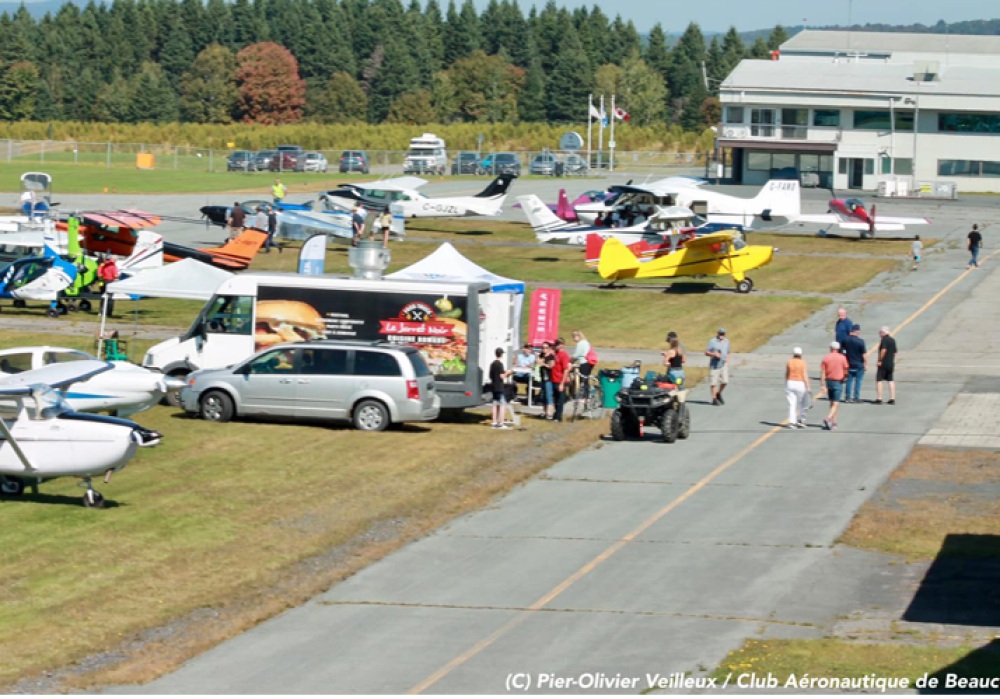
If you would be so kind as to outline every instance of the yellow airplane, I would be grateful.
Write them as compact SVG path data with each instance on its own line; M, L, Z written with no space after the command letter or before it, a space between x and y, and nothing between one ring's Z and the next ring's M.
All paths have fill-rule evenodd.
M612 282L627 279L730 275L736 283L737 292L748 293L753 289L753 283L746 273L771 263L775 249L770 246L748 245L736 231L724 231L703 236L687 241L682 249L643 262L622 242L612 237L604 242L598 265L598 274Z

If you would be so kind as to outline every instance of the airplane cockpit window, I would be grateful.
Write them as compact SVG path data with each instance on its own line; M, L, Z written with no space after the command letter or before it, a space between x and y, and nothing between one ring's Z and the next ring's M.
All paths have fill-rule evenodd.
M862 202L859 199L853 198L846 200L845 203L849 211L853 212L857 210L858 208L863 206Z
M18 374L32 369L32 354L28 352L6 354L0 358L0 372L9 375Z
M48 365L58 363L66 363L80 361L92 361L98 359L86 353L78 351L50 351L43 354L43 365Z
M18 262L13 265L12 275L6 281L9 288L18 288L26 285L34 281L45 274L51 268L53 260L49 259L31 259Z
M741 237L735 237L732 245L733 249L737 251L741 250L747 246L747 242Z

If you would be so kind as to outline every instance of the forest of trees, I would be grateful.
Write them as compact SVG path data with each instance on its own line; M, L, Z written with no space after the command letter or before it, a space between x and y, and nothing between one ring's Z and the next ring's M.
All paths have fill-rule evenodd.
M676 124L695 131L718 121L718 103L713 96L719 84L743 57L764 58L788 36L780 25L747 48L735 28L709 42L694 23L672 45L658 23L644 40L631 21L608 17L598 6L568 10L550 2L525 14L515 0L492 0L480 14L470 0L460 5L414 0L406 7L398 0L117 0L111 4L66 5L36 20L23 6L12 15L0 14L0 121L90 121L114 123L168 122L288 124L309 121L332 123L578 122L586 119L587 94L615 94L637 125Z

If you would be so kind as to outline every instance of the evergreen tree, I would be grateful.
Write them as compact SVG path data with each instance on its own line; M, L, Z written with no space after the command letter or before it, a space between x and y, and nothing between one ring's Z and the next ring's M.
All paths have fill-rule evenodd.
M766 59L770 57L770 50L766 42L762 36L758 36L748 52L748 57L754 59Z
M471 0L465 0L460 12L456 10L453 0L449 4L445 34L444 60L446 65L451 65L458 59L469 56L480 47L479 20Z
M368 104L368 97L351 74L347 72L338 72L331 76L328 82L307 100L309 118L322 123L343 123L362 122L367 118Z
M116 123L131 123L133 119L133 85L123 77L119 71L115 71L111 80L100 87L97 91L96 98L93 108L93 115L94 119L101 122Z
M769 50L778 50L784 42L788 41L789 37L787 30L780 24L777 24L770 33L767 42Z
M208 36L209 45L216 44L226 47L232 48L235 36L234 22L229 3L224 0L207 0L205 11L205 16L209 31Z
M58 121L63 119L62 113L54 97L47 80L39 80L33 118L38 121Z
M614 63L621 65L632 55L641 51L642 45L641 39L634 25L631 21L626 24L618 14L610 28L610 40L608 44L611 54L608 58Z
M670 71L670 55L667 43L667 37L660 23L655 24L650 32L644 54L644 59L649 66L658 72L663 80L667 81Z
M720 72L725 79L737 66L744 57L746 50L738 31L734 27L730 27L723 39L722 46L722 62L720 68Z
M565 34L560 51L548 79L548 84L559 87L547 90L546 112L549 120L559 122L582 120L586 115L588 94L592 91L593 79L593 69L575 30L570 29Z
M387 41L384 47L384 57L380 67L372 79L369 97L369 120L374 123L380 123L386 119L390 107L397 98L409 90L417 83L419 76L418 70L411 58L407 49L398 39Z
M547 113L546 109L547 103L545 74L542 68L540 60L536 55L530 62L526 70L524 90L518 101L518 113L522 121L538 122L544 121Z
M704 38L699 26L691 22L674 47L671 54L672 68L667 78L669 91L672 95L687 97L697 97L699 105L706 95L702 71L702 64L706 59L706 51Z
M213 29L209 24L205 5L203 0L181 0L180 7L180 16L183 23L187 28L193 53L191 59L211 42Z
M165 73L167 80L176 85L183 73L191 67L196 55L193 44L186 27L183 23L177 22L171 29L167 39L160 53L160 65Z
M175 90L160 66L152 63L145 63L133 82L132 93L132 108L131 121L138 122L168 123L178 121L179 115L178 102Z
M708 49L706 57L706 71L708 79L708 90L709 94L714 95L718 94L720 82L729 74L725 72L725 58L721 46L715 37L713 37Z
M445 68L444 22L438 0L429 0L424 10L424 38L432 60L435 72Z
M22 121L31 119L34 115L37 85L39 81L39 75L37 67L33 63L21 61L7 67L0 76L0 120L9 121Z
M235 0L230 11L232 17L233 31L232 48L237 49L265 40L266 31L251 0Z
M572 30L571 26L563 22L554 0L548 0L542 11L538 16L535 37L543 69L551 82L552 76L552 71L558 58L563 40L568 31ZM577 37L577 44L581 41L575 30L571 32ZM586 53L586 49L580 43L580 49Z

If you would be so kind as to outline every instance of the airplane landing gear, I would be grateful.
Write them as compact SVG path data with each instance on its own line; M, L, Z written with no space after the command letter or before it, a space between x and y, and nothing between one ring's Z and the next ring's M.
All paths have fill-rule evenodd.
M22 299L15 299L13 302L13 307L18 308L25 308L26 306L26 301Z
M93 489L91 479L89 477L80 482L80 486L86 488L87 490L82 499L84 507L99 509L104 507L105 501L103 495L97 491Z
M737 282L736 288L737 292L743 294L750 293L753 288L753 281L749 278L745 278Z
M22 495L25 488L24 481L19 478L11 476L0 476L0 495L17 497Z

